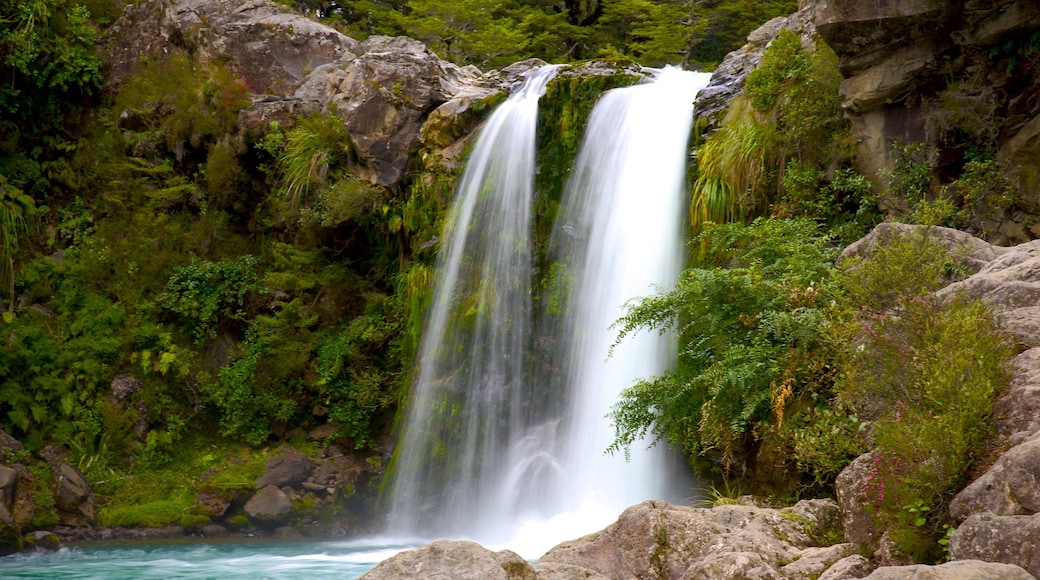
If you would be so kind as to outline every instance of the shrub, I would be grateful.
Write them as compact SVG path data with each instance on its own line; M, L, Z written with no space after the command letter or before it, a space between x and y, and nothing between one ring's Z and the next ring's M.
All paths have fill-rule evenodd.
M917 236L902 236L878 247L869 259L842 273L838 280L846 289L844 296L855 312L847 324L838 364L840 370L834 388L838 401L872 424L868 433L876 450L877 463L868 486L868 498L878 505L880 519L903 550L920 561L938 558L938 543L948 519L947 505L954 492L965 483L974 458L989 431L988 420L996 394L1007 384L1005 366L1012 353L1009 343L997 329L988 307L980 301L956 296L941 298L929 293L945 278L950 259L939 245ZM866 305L856 310L858 297L869 297L872 291L878 294Z
M213 262L199 260L193 256L190 264L177 270L169 280L166 291L157 297L157 301L163 308L177 315L186 332L198 344L209 338L215 338L219 325L245 319L247 314L244 308L247 295L251 293L263 293L267 289L259 282L255 267L259 260L255 256L245 255L231 261Z
M731 224L710 227L701 235L707 250L702 266L685 271L673 291L636 301L616 324L620 331L619 340L641 329L676 332L680 346L676 368L656 378L643 380L625 390L611 413L617 431L612 450L625 449L645 434L682 446L693 456L714 452L727 467L742 438L760 421L783 422L787 406L819 384L826 372L827 348L820 337L831 290L832 251L813 223L806 220L757 220L750 226Z

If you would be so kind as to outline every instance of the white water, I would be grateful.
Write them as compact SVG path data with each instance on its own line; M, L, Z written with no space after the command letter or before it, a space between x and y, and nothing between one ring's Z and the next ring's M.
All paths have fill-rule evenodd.
M608 91L595 107L565 195L552 250L557 259L570 262L574 286L572 304L564 325L567 383L573 394L564 436L568 477L562 480L557 496L562 505L579 505L593 498L608 512L618 514L626 507L650 498L682 499L682 492L669 477L671 461L667 449L634 444L628 462L623 454L604 455L614 438L614 428L607 416L622 391L638 379L652 377L665 371L674 354L674 337L651 332L628 336L608 355L618 333L611 325L623 315L625 302L672 288L682 267L685 182L694 98L711 76L668 68L657 73L655 82Z
M502 451L521 444L526 422L523 374L531 314L531 215L538 99L557 67L544 67L530 73L526 83L495 111L480 134L459 185L439 262L433 300L421 343L418 376L409 402L408 417L395 459L395 477L389 521L391 533L482 536L507 516L512 507L500 499L507 458Z
M646 335L628 338L607 358L617 332L609 327L623 314L624 301L670 287L677 278L682 258L684 186L694 98L710 75L665 69L650 83L607 92L596 106L565 194L552 245L552 259L567 264L575 282L566 315L544 324L532 337L531 208L537 102L550 72L543 69L494 113L478 139L459 188L447 242L440 259L434 297L421 348L420 365L394 467L389 532L402 536L469 538L534 559L556 544L605 527L627 506L652 498L679 500L692 493L670 479L665 450L633 447L631 460L603 454L615 435L606 415L624 387L664 371L673 351L671 336ZM548 361L535 360L533 344L542 339L557 345Z

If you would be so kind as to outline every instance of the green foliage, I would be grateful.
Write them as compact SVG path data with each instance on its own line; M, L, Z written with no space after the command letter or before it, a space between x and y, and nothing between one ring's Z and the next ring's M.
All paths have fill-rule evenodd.
M33 228L37 211L34 200L9 184L6 178L0 173L0 283L6 282L9 293L9 302L14 308L15 254L20 244ZM0 301L0 314L4 311L2 299Z
M624 449L646 433L684 447L693 456L714 452L727 467L742 437L763 420L783 424L786 408L820 381L826 350L820 334L831 289L832 253L814 225L809 221L758 220L748 227L736 224L713 226L702 234L707 250L703 266L684 271L674 291L637 301L617 323L621 330L619 340L640 329L671 330L678 335L680 345L677 368L654 379L644 380L625 390L611 414L617 430L612 450Z
M956 261L957 256L949 256L945 247L929 235L928 229L911 234L895 233L881 237L869 251L869 255L844 259L841 265L841 291L843 303L858 310L877 314L881 314L895 308L900 301L924 296L967 274Z
M949 258L912 238L892 240L893 251L880 246L869 260L842 274L842 285L894 289L858 311L845 328L846 337L839 359L840 373L834 389L840 402L871 423L870 436L876 449L875 462L865 493L879 508L879 517L902 549L920 562L938 559L937 542L948 519L947 506L954 493L967 481L968 474L990 429L988 422L994 398L1007 383L1006 364L1012 353L1010 342L998 331L989 308L978 300L955 296L941 298L925 293L943 278ZM912 271L921 281L908 283L897 278ZM861 288L845 296L861 296Z
M337 435L349 435L357 449L374 448L376 431L374 422L395 400L399 363L379 364L380 358L395 361L399 356L399 348L394 340L397 330L397 321L386 317L390 310L385 307L354 319L340 331L327 336L317 351L318 396L323 406L328 409L330 421L337 426Z
M309 193L313 190L321 190L328 184L330 170L347 161L351 150L345 127L339 118L331 114L299 118L296 125L286 133L284 145L278 155L278 165L284 180L284 186L292 207L296 207L305 202Z
M826 489L852 460L868 450L864 436L868 424L845 412L832 408L830 404L814 400L813 405L807 410L792 417L790 429L781 435L789 438L790 452L798 470L813 477L810 485L818 489Z
M841 78L835 53L818 39L813 47L806 48L797 33L783 29L769 46L757 68L748 75L744 96L731 103L728 115L720 129L709 137L697 150L698 176L693 188L690 213L691 224L695 230L710 222L718 223L766 214L776 201L781 203L773 209L776 214L814 217L848 235L871 224L872 203L867 182L845 169L835 175L833 185L821 179L840 161L838 144L847 129L841 118L838 93ZM794 186L794 192L787 193L787 186ZM789 167L795 174L788 177Z
M51 483L53 479L53 471L46 463L34 462L27 465L35 480L35 487L32 491L32 502L34 510L32 519L21 527L25 530L46 529L53 527L60 522L53 494L51 490Z
M255 269L258 259L254 256L245 255L230 261L212 262L198 260L194 255L190 264L177 270L169 280L166 291L156 298L160 306L176 315L185 331L197 344L216 337L218 328L231 322L244 320L247 316L245 309L247 296L253 293L259 294L267 291L260 282Z

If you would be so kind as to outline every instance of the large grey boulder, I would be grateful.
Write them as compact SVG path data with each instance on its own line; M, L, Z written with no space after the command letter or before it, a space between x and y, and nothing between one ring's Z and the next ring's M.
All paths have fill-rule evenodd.
M817 580L847 580L863 578L871 573L875 568L871 561L859 554L854 554L841 559L828 568L824 573L819 576Z
M1040 575L1040 551L1038 543L1040 536L1040 515L1000 516L987 513L972 515L956 530L950 540L950 556L955 559L976 559L1019 566L1035 576Z
M308 457L294 448L286 447L267 459L264 472L255 482L257 488L262 488L271 485L281 488L286 486L297 487L309 478L314 469L314 465Z
M865 578L871 580L1035 580L1034 576L1017 566L973 560L961 560L949 562L938 566L917 565L886 567L879 568Z
M829 500L800 501L795 507L780 510L741 505L724 505L709 509L678 506L659 501L647 501L627 509L614 524L599 532L557 546L540 558L539 563L559 563L573 565L616 579L648 577L689 578L727 577L729 573L738 574L730 577L781 577L780 568L804 557L817 558L820 553L805 549L817 547L820 537L833 534L839 525L838 506Z
M246 80L252 92L261 95L291 95L313 69L337 60L355 51L360 43L331 28L292 12L288 8L266 0L248 0L244 2L214 2L210 0L153 0L130 5L106 33L103 43L103 52L109 73L106 82L111 85L118 85L140 65L142 55L161 53L177 48L186 49L200 58L223 62Z
M1040 512L1040 435L1036 435L1027 441L1015 447L1000 457L990 469L955 496L950 507L951 515L958 520L963 520L976 513L989 512L998 515L1025 515Z
M67 525L76 526L85 526L93 524L96 511L96 501L93 493L80 471L64 462L52 465L54 481L54 495L55 505L58 509L61 521Z
M425 546L398 554L382 562L361 577L365 580L397 580L407 578L421 578L429 580L535 580L539 578L529 564L513 552L505 551L495 553L473 542L440 540Z
M995 246L968 233L950 228L935 226L927 226L894 222L885 222L878 225L864 237L849 245L842 251L840 259L845 260L853 257L864 258L869 257L878 245L890 242L893 238L926 236L929 240L944 247L951 258L970 272L975 273L985 268L1010 250L1006 248Z
M251 498L244 506L244 510L251 520L262 525L267 525L283 523L287 520L292 510L292 503L288 496L278 488L273 485L267 485Z

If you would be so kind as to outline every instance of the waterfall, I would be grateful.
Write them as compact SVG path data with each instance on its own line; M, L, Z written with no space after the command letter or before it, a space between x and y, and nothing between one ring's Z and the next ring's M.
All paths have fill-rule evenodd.
M584 140L562 200L562 209L549 251L554 260L567 265L568 279L572 280L571 304L557 334L565 338L564 358L557 366L571 395L563 439L566 443L564 462L569 476L561 481L556 497L565 505L574 506L591 499L615 515L627 506L649 498L683 499L670 480L667 449L634 445L629 456L603 454L615 436L607 415L623 390L639 379L661 374L674 357L674 337L647 332L629 336L610 351L618 332L611 325L624 314L624 304L631 299L672 288L682 268L685 182L694 98L711 76L668 68L658 71L653 82L609 91L603 95L591 114Z
M662 373L674 353L672 337L651 334L628 337L607 357L617 333L609 327L623 314L624 301L672 286L682 264L684 186L694 98L710 75L669 69L656 72L652 82L606 92L591 113L584 141L565 189L548 256L562 284L562 314L533 311L532 205L537 101L557 69L549 66L530 73L523 86L495 111L479 135L460 182L438 262L433 301L424 330L418 369L394 463L388 524L391 533L431 537L469 537L485 543L503 544L533 558L555 543L602 528L629 505L650 498L679 499L690 494L668 479L666 449L634 447L630 458L603 453L613 439L613 428L605 417L621 391L639 378Z
M496 109L480 133L459 184L438 262L432 302L420 347L418 375L408 405L407 418L397 452L389 518L392 533L447 536L479 534L481 524L491 525L505 517L497 492L502 488L505 453L524 428L526 400L523 376L531 316L531 214L538 100L558 67L549 66L528 73L523 85Z

